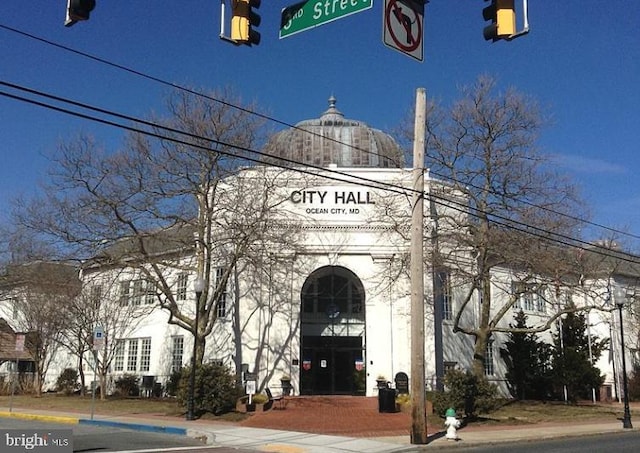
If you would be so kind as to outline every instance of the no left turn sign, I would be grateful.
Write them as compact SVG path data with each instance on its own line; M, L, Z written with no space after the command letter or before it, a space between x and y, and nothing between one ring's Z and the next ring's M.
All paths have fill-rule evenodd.
M424 4L423 0L385 0L385 4L383 12L383 40L385 45L423 62L423 34Z

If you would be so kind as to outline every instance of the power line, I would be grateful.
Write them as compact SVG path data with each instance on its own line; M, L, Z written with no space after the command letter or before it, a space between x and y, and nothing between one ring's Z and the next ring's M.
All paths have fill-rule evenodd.
M0 85L27 92L32 94L118 118L175 133L199 140L205 140L220 145L252 153L262 157L268 157L299 165L299 162L277 156L270 155L262 152L182 131L148 121L52 95L6 82L0 81ZM1 95L26 102L63 113L126 130L200 149L211 151L210 149L194 143L165 136L161 134L107 120L53 105L4 92L0 92ZM494 223L500 225L547 240L552 240L561 244L571 246L580 243L593 247L593 245L575 238L546 230L495 214L475 210L500 221L493 220ZM333 169L327 169L317 166L303 165L306 167L347 177L352 181L329 176L323 176L324 178L344 183L356 184L353 179L360 181L360 185L373 188L378 188L402 194L409 194L413 190L392 184L371 180L367 178L346 173ZM478 215L469 212L469 208L465 204L431 194L433 198L440 200L440 204L446 204L452 209L472 215ZM262 159L236 155L232 153L216 149L215 152L232 157L240 158L257 163L263 163ZM296 172L317 176L315 172L301 168L293 168ZM288 166L273 164L280 168L292 169ZM547 235L552 235L564 240L550 239ZM458 208L451 206L458 204ZM531 229L538 232L534 234Z
M0 85L59 102L165 131L198 140L204 140L219 145L255 154L257 157L240 156L230 152L206 147L190 141L181 140L154 132L68 109L3 91L0 91L0 95L91 121L187 146L217 153L262 164L263 158L267 157L296 165L296 167L274 163L276 167L290 170L343 183L356 184L355 180L362 186L384 190L405 195L414 190L389 183L372 180L364 177L347 173L334 169L302 164L296 161L213 139L108 110L42 92L0 80ZM475 212L481 213L490 218L494 224L562 245L579 248L607 256L613 256L610 249L559 233L547 230L496 214L469 209L466 204L442 197L430 191L428 195L443 205L462 213L473 216L478 216ZM640 260L632 259L630 254L623 257L616 253L617 259L640 264ZM349 179L341 179L337 176L319 175L311 169L345 177Z
M0 23L1 28L57 48L97 62L123 71L168 87L182 91L235 109L258 117L259 118L290 128L302 131L317 136L322 135L307 130L270 116L232 103L206 94L143 72L134 69L76 49L55 42L15 28ZM363 152L379 157L384 157L377 153L367 150L356 148ZM335 138L322 136L325 139L343 145L344 143Z
M361 152L383 158L386 157L377 153L344 143L337 139L319 134L296 126L262 113L254 111L208 95L204 93L170 82L163 79L102 58L55 42L0 23L0 28L80 56L154 82L198 96L230 107L286 127L302 131L311 135L320 136L329 141L350 147ZM584 219L580 217L558 211L523 200L515 199L519 202L572 220L617 234L640 240L640 236ZM457 181L451 177L430 171L435 175L444 180L456 183ZM469 185L469 186L479 190L478 186ZM297 163L302 165L313 166L308 164ZM495 195L503 195L492 192Z
M640 235L637 235L587 220L583 218L570 214L561 212L520 198L509 196L510 199L531 207L557 215L559 215L566 218L583 224L592 226L618 234L636 239L640 239ZM430 168L430 173L446 181L457 183L460 183L454 178L437 172ZM466 182L464 186L479 190L484 190L483 188L468 182ZM504 194L500 194L490 190L489 193L495 195L504 196Z

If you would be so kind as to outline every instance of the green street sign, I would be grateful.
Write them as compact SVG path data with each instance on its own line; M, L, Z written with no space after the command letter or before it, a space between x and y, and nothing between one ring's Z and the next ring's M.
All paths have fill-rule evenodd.
M280 39L284 38L346 16L372 8L373 4L373 0L306 0L290 6L283 8L281 14L281 22L279 34Z

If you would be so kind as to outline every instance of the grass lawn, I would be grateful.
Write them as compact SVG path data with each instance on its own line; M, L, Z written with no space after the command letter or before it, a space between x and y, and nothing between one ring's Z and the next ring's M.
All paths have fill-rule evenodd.
M589 402L585 402L574 405L556 401L551 402L529 401L514 401L503 406L493 413L482 415L476 423L515 425L516 424L531 424L551 422L564 422L613 421L623 416L623 406L617 403L605 404L593 404Z
M90 413L93 404L95 413L108 415L129 414L154 414L182 416L185 410L173 399L135 398L109 398L105 400L100 400L98 395L93 402L91 396L80 397L76 395L72 396L66 396L53 393L47 393L40 397L36 397L25 395L14 395L12 402L10 396L0 396L0 409L7 410L11 404L13 408L27 409L54 410L76 413Z
M136 398L119 398L111 397L105 400L97 399L92 403L92 397L68 396L49 393L39 397L15 395L12 401L10 396L0 396L0 410L7 411L10 405L15 409L52 410L85 415L90 413L93 404L95 414L112 415L141 414L151 414L180 417L184 416L185 410L174 399ZM527 401L523 402L511 402L492 413L483 415L472 424L503 425L534 424L539 423L558 422L614 421L623 415L623 406L617 403L593 405L589 402L576 405L569 405L559 402L550 402ZM230 413L219 417L206 415L202 418L235 421L247 417L243 414ZM632 417L640 417L640 406L632 406Z
M185 417L185 409L175 399L167 398L160 399L156 398L133 398L109 397L105 400L100 400L98 395L93 402L91 395L83 397L76 395L68 396L51 393L46 393L41 397L37 397L25 395L14 395L12 402L10 396L0 396L0 411L8 411L10 407L23 410L27 409L57 411L76 414L80 416L86 416L91 413L92 404L94 414L109 415L127 415L142 414L170 416L181 418ZM210 414L204 414L199 418L231 421L239 421L245 419L248 415L233 412L217 416Z

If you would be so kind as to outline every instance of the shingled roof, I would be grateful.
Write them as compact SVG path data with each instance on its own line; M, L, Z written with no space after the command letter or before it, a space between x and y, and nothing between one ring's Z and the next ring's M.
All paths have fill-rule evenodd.
M195 230L193 226L184 224L161 230L130 237L126 237L108 245L91 259L86 261L83 266L85 268L98 267L113 264L120 264L124 261L147 261L155 257L188 253L192 253L195 249Z
M0 363L8 361L14 361L19 360L28 361L32 361L33 359L31 355L26 349L26 340L22 351L16 351L17 341L17 337L22 333L16 333L4 318L0 318Z

